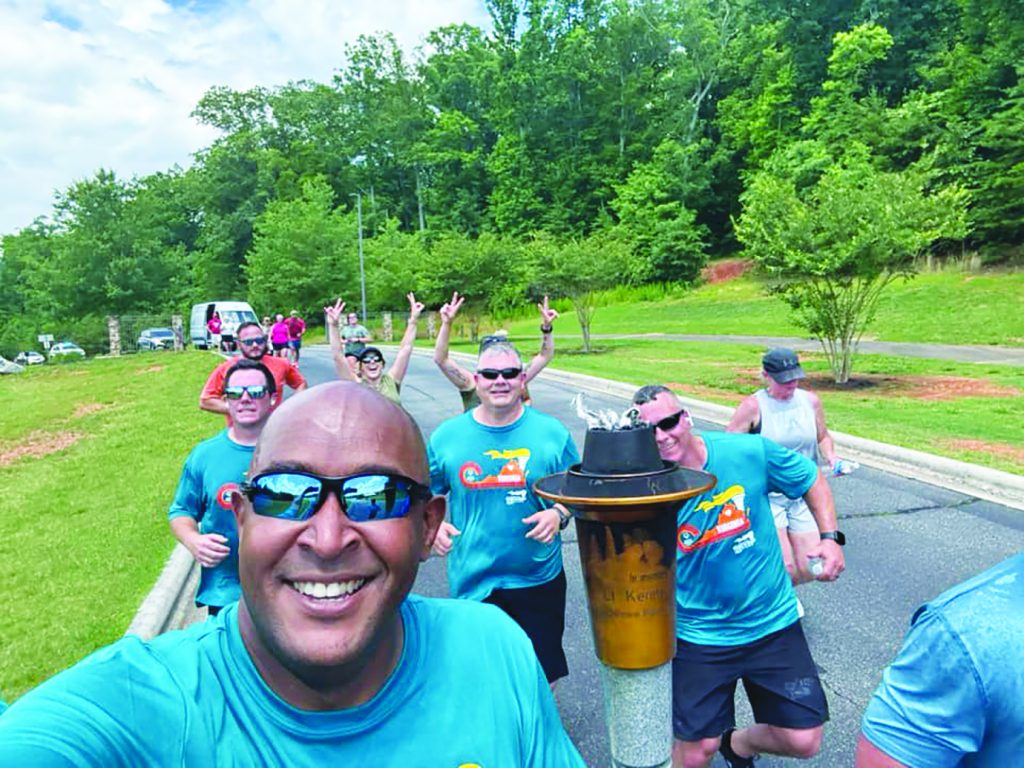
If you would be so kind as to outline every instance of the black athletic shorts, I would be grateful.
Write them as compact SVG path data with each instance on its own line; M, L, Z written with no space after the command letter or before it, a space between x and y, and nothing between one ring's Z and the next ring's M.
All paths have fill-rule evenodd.
M566 658L562 645L566 600L566 578L563 570L553 580L537 586L512 589L495 589L484 601L500 608L519 624L531 640L548 682L567 676L568 670Z
M289 345L286 341L285 343L272 343L272 347L274 351L281 351L287 349Z
M736 646L703 646L677 639L677 652L673 662L673 727L675 738L686 741L717 737L735 726L734 695L737 681L742 680L757 723L796 729L815 728L829 719L827 702L800 623L796 623L748 644Z

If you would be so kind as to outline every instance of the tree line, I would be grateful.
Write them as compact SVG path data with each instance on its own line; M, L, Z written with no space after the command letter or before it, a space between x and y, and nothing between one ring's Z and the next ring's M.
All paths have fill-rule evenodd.
M885 282L910 271L923 253L972 249L993 260L1012 255L1024 232L1024 78L1024 25L1018 0L487 0L492 30L461 24L435 29L415 54L405 54L389 33L363 37L347 48L331 83L304 81L243 91L212 87L192 114L220 134L188 167L125 180L103 169L57 193L52 210L4 240L0 267L0 351L25 346L43 324L64 329L99 315L181 310L195 300L247 297L260 313L295 307L312 315L329 297L343 295L353 307L359 294L357 205L364 241L369 310L401 306L406 290L438 305L456 288L486 309L509 309L549 292L585 303L587 292L610 284L694 281L707 258L744 251L753 257L810 330L858 337L847 315L867 308ZM825 314L813 307L832 296Z

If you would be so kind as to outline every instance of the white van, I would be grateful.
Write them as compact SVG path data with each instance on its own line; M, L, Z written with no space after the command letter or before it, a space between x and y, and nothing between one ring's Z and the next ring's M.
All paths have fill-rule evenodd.
M190 336L193 347L207 349L211 347L211 336L207 328L207 323L215 312L219 313L222 324L221 339L230 349L234 349L234 341L238 326L246 322L259 322L257 315L248 303L239 301L213 301L193 305L190 317Z

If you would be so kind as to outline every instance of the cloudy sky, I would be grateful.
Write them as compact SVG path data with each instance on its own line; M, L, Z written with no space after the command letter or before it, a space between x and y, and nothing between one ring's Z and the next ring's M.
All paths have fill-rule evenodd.
M342 64L343 47L360 35L390 30L408 52L415 48L432 28L457 21L489 27L483 0L55 0L49 3L30 0L0 0L0 234L14 232L51 211L55 193L101 168L112 169L123 179L190 163L192 152L210 143L215 134L188 117L200 97L213 84L241 90L258 85L272 86L306 78L326 83Z

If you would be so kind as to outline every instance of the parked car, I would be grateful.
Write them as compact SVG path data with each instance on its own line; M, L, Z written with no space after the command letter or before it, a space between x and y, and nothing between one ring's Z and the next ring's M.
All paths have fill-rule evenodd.
M73 356L85 357L86 353L81 347L71 342L60 342L51 346L49 353L49 358L51 361L56 359Z
M46 358L38 352L33 350L29 351L21 351L15 358L14 362L24 365L31 365L42 364L46 362Z
M173 349L175 339L173 329L164 327L162 328L151 328L143 330L137 340L137 346L139 350L150 350Z
M7 360L0 355L0 375L5 374L21 373L25 370L23 366Z

